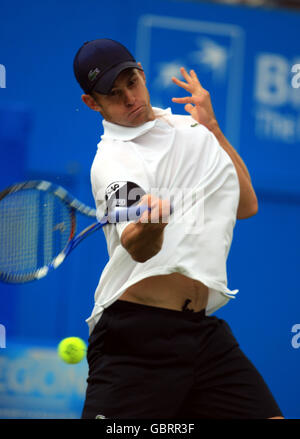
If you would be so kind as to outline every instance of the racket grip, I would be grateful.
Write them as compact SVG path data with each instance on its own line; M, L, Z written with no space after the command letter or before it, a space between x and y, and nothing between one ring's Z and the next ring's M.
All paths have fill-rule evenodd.
M113 223L118 222L135 221L141 216L143 212L147 210L151 213L151 208L145 205L141 205L139 206L132 206L128 208L122 207L117 207L113 212L108 215L108 222ZM170 209L170 214L174 213L173 212L173 207L171 204Z

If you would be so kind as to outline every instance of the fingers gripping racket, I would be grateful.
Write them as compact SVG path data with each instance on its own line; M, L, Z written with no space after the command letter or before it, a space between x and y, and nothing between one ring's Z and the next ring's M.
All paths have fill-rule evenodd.
M96 210L85 205L72 196L63 188L46 181L30 181L12 186L0 192L0 280L9 283L23 283L42 278L60 265L70 253L84 239L107 224L136 219L149 207L145 206L131 206L130 208L118 207L100 220L95 222L76 235L76 220L77 212L92 218L96 218Z

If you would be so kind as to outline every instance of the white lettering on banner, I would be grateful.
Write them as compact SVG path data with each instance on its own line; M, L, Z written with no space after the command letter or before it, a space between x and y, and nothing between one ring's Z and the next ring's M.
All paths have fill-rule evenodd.
M293 64L291 71L293 73L297 73L293 76L292 81L292 87L295 88L299 88L300 86L300 64L295 64L294 66Z
M6 329L4 325L0 324L0 348L6 348Z
M4 65L0 64L0 88L6 88L6 70Z
M289 88L286 79L288 75L288 66L285 59L281 56L273 54L264 54L259 56L257 60L256 77L256 85L255 90L256 98L260 103L275 106L279 106L285 103L288 99Z
M18 356L10 358L5 356L0 357L0 400L6 395L17 395L21 394L25 397L44 397L53 398L60 397L65 398L72 393L73 396L82 398L85 392L86 385L82 368L85 364L81 364L78 369L68 368L67 378L64 369L64 363L57 361L57 354L55 349L48 350L44 349L31 349L26 351L18 351Z
M292 333L296 333L292 338L291 343L293 348L296 349L300 347L300 324L294 324L291 331Z
M255 124L256 137L264 139L292 144L300 141L300 64L294 64L291 69L291 61L282 55L273 53L262 53L257 56L256 63L254 89L254 94L255 100L258 105L254 112ZM297 73L292 78L291 73Z
M266 108L259 108L256 113L256 134L258 137L271 138L288 143L292 143L296 141L297 138L300 138L300 118L292 114L285 115L279 112Z

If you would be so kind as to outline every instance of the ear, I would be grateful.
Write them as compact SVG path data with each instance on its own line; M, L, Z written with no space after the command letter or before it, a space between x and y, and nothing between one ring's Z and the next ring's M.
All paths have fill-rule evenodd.
M97 103L91 95L87 94L83 94L81 97L82 101L91 109L99 112L100 110L99 104Z

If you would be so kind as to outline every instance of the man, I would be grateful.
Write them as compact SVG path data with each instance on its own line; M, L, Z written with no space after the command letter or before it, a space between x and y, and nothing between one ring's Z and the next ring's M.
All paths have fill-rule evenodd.
M248 218L257 213L257 201L246 166L220 130L213 111L209 94L201 85L194 71L181 70L184 81L172 77L174 83L186 90L191 95L184 98L173 98L173 102L184 103L189 116L173 115L170 111L152 108L143 70L124 46L114 40L100 39L83 44L74 58L74 73L84 92L82 99L88 107L102 114L104 131L91 170L92 189L99 217L116 206L144 204L150 207L139 219L117 224L111 224L104 230L110 259L101 276L95 295L95 304L91 317L87 320L90 331L88 354L89 374L83 418L262 418L281 417L281 412L259 373L241 351L226 322L211 315L237 293L227 288L226 262L236 218ZM170 216L170 202L175 212Z

